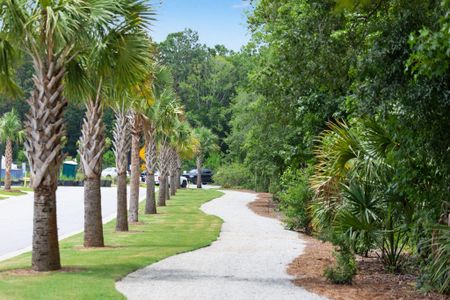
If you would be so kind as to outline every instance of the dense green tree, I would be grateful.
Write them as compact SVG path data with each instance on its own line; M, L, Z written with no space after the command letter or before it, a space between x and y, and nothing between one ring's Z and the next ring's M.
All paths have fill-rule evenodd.
M227 145L223 141L229 132L229 126L230 114L228 109L239 85L239 80L246 76L247 71L243 69L243 60L240 60L241 55L233 52L220 45L210 48L200 43L197 32L188 29L182 32L169 34L166 40L159 44L161 61L170 68L174 78L174 87L176 92L185 108L188 121L194 126L205 126L212 129L219 137L222 150L227 150Z

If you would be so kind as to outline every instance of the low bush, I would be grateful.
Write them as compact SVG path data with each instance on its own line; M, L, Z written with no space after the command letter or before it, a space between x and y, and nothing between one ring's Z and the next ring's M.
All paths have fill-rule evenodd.
M332 267L328 267L325 271L325 277L332 282L336 284L350 284L353 278L356 274L357 268L356 261L354 255L350 250L350 247L343 245L341 245L337 251L336 249L333 255L336 259L336 265Z
M298 169L288 168L281 177L279 191L276 196L279 201L279 208L284 213L286 225L290 229L301 230L308 234L311 232L311 218L309 210L309 206L313 197L313 193L309 185L309 178L312 173L312 168Z
M213 177L214 182L220 185L225 188L244 188L253 189L253 184L251 178L253 178L251 173L243 164L237 163L232 163L232 164L219 167Z

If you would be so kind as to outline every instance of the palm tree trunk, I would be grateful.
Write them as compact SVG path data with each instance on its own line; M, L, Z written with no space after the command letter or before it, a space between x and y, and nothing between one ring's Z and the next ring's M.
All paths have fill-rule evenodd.
M116 166L118 175L117 180L117 214L116 231L128 231L127 204L127 189L126 176L128 161L127 156L130 146L129 124L127 120L126 110L122 108L116 111L116 122L113 135L114 137L114 151L116 158Z
M57 226L56 201L56 185L50 186L42 185L34 189L34 214L32 263L33 270L40 271L44 271L57 270L61 268L59 250Z
M12 145L12 141L11 139L7 139L5 153L5 184L4 189L8 191L12 190L11 189L11 177L12 157L13 152Z
M101 182L102 156L105 144L104 125L102 120L103 114L103 108L99 97L97 96L95 100L86 102L86 115L82 127L82 134L80 138L80 144L79 151L82 168L85 176L84 187L84 247L104 247L104 242L101 204Z
M144 135L146 147L145 148L145 156L147 176L146 177L146 197L145 214L157 214L155 192L155 181L154 176L157 164L157 155L155 139L154 140L155 130L150 121L146 120L144 124L144 129L145 135Z
M101 189L100 191L101 181L100 176L90 178L86 177L84 181L84 212L85 216L84 221L84 247L104 247L104 240L102 219L101 204Z
M176 194L176 190L177 182L176 178L175 173L176 172L172 171L170 176L171 180L170 191L171 196L175 196ZM178 181L179 183L179 178Z
M165 177L166 178L165 191L166 201L171 199L170 190L169 188L170 184L170 178L167 174Z
M168 180L169 158L169 147L166 140L163 140L160 145L160 149L158 157L158 162L160 174L160 185L159 194L158 205L165 206L167 201L170 197L168 190Z
M160 185L158 201L158 206L166 206L166 183L167 179L166 176L160 176Z
M132 113L130 119L130 125L132 138L131 153L131 168L130 191L130 197L129 218L129 222L138 222L139 198L140 173L140 160L139 155L140 145L141 123L140 115L136 113Z
M179 155L177 153L176 162L176 168L177 188L180 189L181 187L180 176L181 178L181 160Z
M200 155L198 155L196 160L197 172L197 188L202 188L202 180L201 176L202 172L202 159Z
M145 213L148 214L155 214L157 213L155 197L155 183L154 174L152 173L148 173L147 171L146 180L146 187L147 185L146 192L146 200Z
M127 208L127 191L126 176L126 172L124 173L119 173L117 179L117 214L116 231L128 231Z
M26 116L25 129L27 138L24 144L29 162L32 185L34 192L34 209L32 255L32 269L38 271L47 271L61 269L58 240L56 206L56 194L58 173L63 159L61 138L65 136L64 123L64 109L68 102L63 96L63 77L65 73L65 58L62 53L60 57L54 55L45 57L45 61L34 58L35 69L40 71L33 77L34 89L28 103L30 108Z

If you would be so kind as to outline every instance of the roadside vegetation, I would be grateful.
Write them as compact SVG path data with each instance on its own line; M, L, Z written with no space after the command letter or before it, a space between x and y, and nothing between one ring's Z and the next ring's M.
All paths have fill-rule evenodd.
M25 126L25 145L14 145L12 158L29 163L36 200L34 242L32 265L37 272L61 269L56 227L55 198L58 171L65 154L78 159L85 184L86 231L84 238L84 247L100 247L105 245L100 208L100 178L102 167L114 166L118 169L117 184L119 198L117 231L125 231L142 217L137 209L139 173L146 170L146 198L144 214L156 214L177 191L177 185L168 186L169 179L176 182L182 170L208 168L214 171L214 180L225 187L237 187L272 193L285 216L286 225L332 243L335 247L337 263L324 274L334 283L350 283L357 270L355 255L377 257L388 273L409 272L407 266L414 265L418 289L449 294L450 226L450 137L449 0L377 1L349 0L269 0L253 1L247 18L252 40L239 52L232 51L221 45L209 47L200 43L198 33L189 29L171 34L158 45L147 35L155 19L155 9L144 0L113 1L70 1L70 5L60 5L55 1L6 1L0 3L1 44L0 74L1 92L11 101L0 102L0 112L15 110ZM128 152L132 156L130 210L126 210L126 173ZM154 175L157 170L161 176L160 194L156 200Z
M417 287L424 291L433 290L443 293L449 293L450 203L448 185L450 181L449 152L450 138L448 128L450 114L448 37L450 1L336 1L286 1L259 1L249 16L249 26L253 34L252 41L243 52L252 63L248 70L248 80L243 83L231 105L230 133L225 140L229 146L226 162L216 173L216 180L224 185L245 187L273 193L286 217L287 226L319 237L334 244L336 251L336 265L324 273L334 283L350 283L356 271L355 255L378 257L388 272L410 272L408 266L415 265L413 273L418 274ZM250 173L254 180L247 180ZM236 170L233 175L226 172Z
M5 300L20 299L125 299L115 288L115 282L131 272L172 255L192 250L209 245L219 235L222 221L217 217L204 214L198 208L204 203L221 195L217 190L204 190L191 189L181 191L167 203L166 207L159 208L159 215L144 215L145 202L141 202L140 209L141 215L139 224L132 224L128 233L115 232L115 221L111 221L104 226L105 247L88 249L83 247L83 235L81 234L63 240L60 244L63 269L56 272L47 272L41 273L32 271L29 267L30 253L24 254L20 256L0 263L0 298Z

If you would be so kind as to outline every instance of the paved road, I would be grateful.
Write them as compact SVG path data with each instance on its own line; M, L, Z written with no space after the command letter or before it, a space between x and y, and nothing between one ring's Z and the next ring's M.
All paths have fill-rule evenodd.
M201 207L206 213L220 216L224 221L219 239L209 247L171 257L130 274L121 281L116 283L116 288L129 299L224 299L229 300L244 299L324 299L292 284L291 277L286 272L287 265L304 249L305 243L299 239L297 233L285 230L279 221L254 214L246 205L256 197L252 194L232 191L226 191L224 196L207 203Z
M11 198L4 200L0 200L0 260L14 256L31 249L32 240L33 202L33 193ZM82 231L83 230L84 212L83 195L84 191L82 187L59 187L57 191L57 203L58 231L60 239ZM102 214L104 222L108 221L115 217L117 204L116 201L116 187L110 188L102 188ZM141 189L140 194L142 199L145 194L145 190Z

